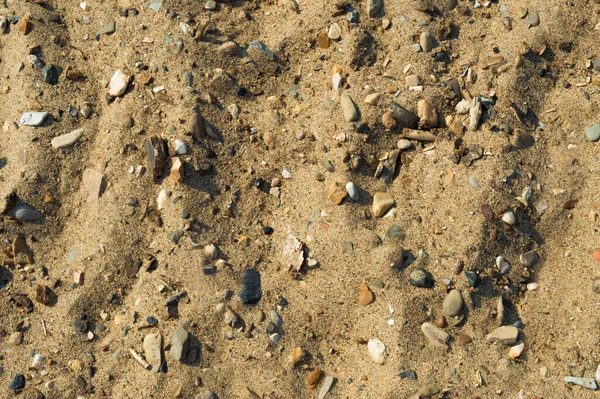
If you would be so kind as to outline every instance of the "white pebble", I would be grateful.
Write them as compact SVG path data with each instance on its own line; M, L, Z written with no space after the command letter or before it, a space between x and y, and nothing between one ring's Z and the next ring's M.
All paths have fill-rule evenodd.
M129 81L129 77L122 72L121 70L117 70L112 77L109 84L109 94L113 97L117 97L122 95L126 91Z
M167 191L163 189L164 190L161 190L158 196L157 201L158 206L158 210L161 210L165 208L168 200L168 195Z
M183 155L187 153L187 145L182 141L178 139L176 139L175 142L175 151L177 155Z
M385 345L378 339L375 338L368 341L368 350L369 354L373 360L378 364L383 364L385 355Z
M527 288L529 291L533 291L537 289L538 287L539 289L539 284L537 283L529 283L527 284Z
M292 173L289 171L285 169L282 172L282 177L286 179L291 179L292 177Z
M348 193L352 200L356 201L358 198L358 190L356 186L353 182L348 182L345 187Z
M503 214L502 219L506 224L510 225L513 225L515 222L515 216L513 212L511 211L509 211Z

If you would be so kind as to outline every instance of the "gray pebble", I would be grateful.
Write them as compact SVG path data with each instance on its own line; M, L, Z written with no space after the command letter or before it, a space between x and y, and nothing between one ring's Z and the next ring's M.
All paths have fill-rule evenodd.
M324 399L326 396L330 391L331 390L336 379L332 376L327 376L324 381L322 385L320 391L319 389L318 399Z
M511 269L511 265L504 258L500 256L499 255L496 259L496 264L498 268L500 273L504 275L505 274L509 273Z
M434 282L433 276L429 272L422 268L418 268L410 272L409 277L409 281L411 285L422 288L430 288L433 286Z
M187 352L189 340L189 333L185 329L179 328L173 332L171 339L171 343L170 354L174 360L181 361Z
M283 321L279 314L275 310L271 310L270 316L271 314L271 319L273 323L277 328L281 328L283 324Z
M534 265L537 261L539 259L539 255L536 252L532 250L527 252L520 255L520 261L522 265L526 267L530 267Z
M15 218L20 221L29 222L34 222L39 221L44 218L41 213L35 209L27 205L21 205L15 209Z
M600 138L600 124L596 124L586 129L585 134L588 140L594 142L598 141Z
M463 298L461 294L458 290L452 290L443 301L442 310L443 314L448 317L452 317L457 316L461 312L463 304Z

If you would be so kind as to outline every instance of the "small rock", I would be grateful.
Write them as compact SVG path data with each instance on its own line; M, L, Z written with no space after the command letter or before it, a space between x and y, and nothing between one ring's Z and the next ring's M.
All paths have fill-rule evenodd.
M457 104L455 108L457 113L462 115L467 114L470 112L471 103L472 102L466 99L463 99Z
M129 77L122 72L121 70L117 70L114 74L110 80L109 87L109 94L113 97L118 97L122 95L126 91L129 81Z
M358 110L355 104L349 95L345 91L340 97L340 103L342 110L344 118L348 122L356 121L358 118Z
M294 366L299 363L303 362L306 357L307 353L305 349L301 347L297 347L293 349L288 357L289 360Z
M400 371L399 376L401 379L417 381L417 375L415 371L413 370L406 370L408 371L401 372Z
M357 201L358 199L358 190L356 186L353 182L348 182L345 187L348 194L352 200Z
M44 82L51 84L57 84L61 72L58 67L57 67L53 65L46 65L46 66L42 68L42 77Z
M444 328L448 325L447 324L445 317L441 314L438 314L435 319L434 322L435 325L439 328Z
M515 223L516 219L514 213L511 211L507 211L509 212L504 213L502 217L502 220L508 225L512 225Z
M228 41L219 46L218 51L223 54L231 56L236 54L238 50L238 46L236 42L232 41Z
M362 281L359 287L359 297L358 302L359 306L365 306L371 304L374 300L374 296L370 289L369 290L368 286L363 282Z
M20 119L20 124L27 126L38 126L42 124L49 114L48 112L24 112Z
M200 138L204 138L206 135L206 131L204 125L204 120L201 114L196 110L190 117L188 124L192 134Z
M385 345L378 339L375 338L368 341L368 351L370 356L376 364L383 364L385 357Z
M417 86L420 84L421 80L419 76L415 74L411 75L408 75L405 80L405 86L408 87Z
M255 54L260 54L268 59L268 60L273 61L275 60L275 56L273 52L264 44L261 42L257 40L249 43L247 48L248 52L250 55Z
M457 316L461 312L463 304L463 298L461 294L458 290L452 290L443 301L442 310L443 314L448 317L452 317Z
M440 392L440 388L436 385L427 385L427 386L420 388L418 392L418 395L425 398L430 398L435 395L436 395Z
M412 143L410 140L404 139L399 139L397 143L397 148L401 150L405 150L410 148L412 147Z
M215 0L206 0L204 8L207 10L212 11L216 9L217 8L217 4L216 4Z
M585 134L588 140L592 142L597 142L600 138L600 124L596 124L586 129Z
M519 331L516 327L510 326L503 326L498 328L492 332L487 336L487 342L493 343L496 342L501 342L508 345L514 344L517 340Z
M521 342L521 343L511 347L509 351L509 357L514 359L519 357L522 353L524 349L525 344Z
M397 122L392 111L386 111L382 116L382 125L387 129L392 129L397 126Z
M364 102L369 105L373 106L377 105L381 97L381 94L379 93L373 93L369 94L365 97Z
M500 256L499 255L496 259L496 264L499 270L500 274L504 275L505 274L509 273L511 269L511 265L504 258Z
M102 195L106 187L107 183L105 177L99 172L93 169L88 168L84 170L82 182L88 193L88 201L95 201L99 199Z
M516 16L521 19L525 17L527 15L528 11L526 7L522 5L516 8Z
M424 31L426 32L421 33L419 42L420 46L424 52L430 52L433 48L435 45L435 40L433 36L429 31Z
M6 30L8 26L8 21L6 17L0 15L0 33L4 33Z
M433 276L429 272L424 269L420 267L410 272L409 277L409 281L411 285L422 288L429 288L433 287L434 283Z
M529 26L533 26L534 27L539 25L540 21L538 13L535 11L531 11L533 12L528 13L525 19L525 21Z
M337 182L332 182L328 190L328 195L331 202L335 205L340 205L344 199L348 194L347 190L339 183Z
M143 343L143 347L145 352L145 359L149 364L154 372L158 372L161 366L162 362L162 336L157 333L150 333L144 337Z
M332 40L339 40L341 37L341 32L342 34L341 28L338 23L333 23L329 28L328 32L327 33L328 38Z
M62 148L65 147L70 146L74 144L79 141L83 134L83 129L77 129L73 131L56 137L52 139L51 144L54 149Z
M111 21L103 27L102 32L103 33L107 35L113 34L116 30L116 23L115 21Z
M376 192L373 198L372 210L373 216L379 217L383 216L395 202L393 198L390 193L384 192Z
M320 391L319 389L318 399L324 399L330 391L332 388L335 381L335 377L331 376L327 376L324 381L322 385Z
M173 332L171 339L171 343L170 354L173 359L180 362L187 352L189 341L189 333L185 329L179 328Z
M311 389L315 389L322 377L323 373L318 367L313 370L313 371L309 373L306 379L306 382L307 388Z
M21 344L23 340L23 333L20 331L18 331L11 334L8 340L8 343L13 346L17 346Z
M568 377L564 377L564 379L565 383L577 385L590 390L597 390L598 388L596 381L592 378L584 378L574 377L566 376Z
M40 212L33 208L27 205L19 205L15 210L14 216L17 220L25 222L36 222L42 220L44 216Z
M183 181L184 177L184 168L183 163L179 157L173 157L172 160L172 165L170 169L170 175L173 180L177 183L179 183Z
M367 13L370 18L375 18L381 15L383 11L383 0L367 0Z
M531 267L536 263L539 258L539 256L536 252L532 250L527 252L520 255L520 261L523 266L527 267Z
M238 296L244 304L249 304L253 305L259 302L262 296L261 281L261 277L259 273L255 270L250 269L246 269L242 281L243 287Z
M426 322L422 324L421 329L424 334L429 340L432 343L436 346L446 349L448 348L447 343L449 339L449 335L444 331L438 328L431 324Z
M462 333L457 337L457 341L459 345L465 345L471 342L472 340L472 339L469 335Z
M31 29L31 21L27 18L20 18L16 25L16 29L20 32L25 35L29 33Z
M419 126L424 129L434 128L437 127L438 122L438 118L437 113L435 109L426 99L423 99L418 102L417 107L417 112L419 119Z
M185 155L187 152L187 145L182 141L178 139L176 139L175 142L175 153L178 155Z
M270 314L272 322L276 327L277 328L281 328L283 325L283 321L280 315L275 310L271 310Z
M25 378L23 374L17 374L12 381L9 386L9 389L13 391L17 391L22 390L25 386L26 382Z

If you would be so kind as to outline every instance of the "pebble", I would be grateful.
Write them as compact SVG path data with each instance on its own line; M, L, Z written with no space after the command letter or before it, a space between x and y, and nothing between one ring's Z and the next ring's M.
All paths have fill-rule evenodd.
M23 333L20 331L18 331L11 334L8 341L10 345L17 346L21 344L23 340Z
M105 177L100 172L89 168L85 168L82 179L83 184L88 194L88 201L97 201L101 197L105 190L107 185Z
M315 389L322 377L323 373L320 368L317 367L307 375L306 382L307 388L311 389Z
M348 194L352 200L357 201L358 199L358 189L354 183L352 182L348 182L345 187L346 190Z
M521 19L525 17L527 15L528 11L526 7L521 5L516 8L516 16Z
M258 303L262 297L261 281L261 277L258 271L251 269L246 269L242 281L243 287L238 296L243 303L253 305Z
M525 22L530 26L534 26L534 27L539 25L540 21L538 13L535 11L533 11L528 13L525 19Z
M368 341L368 351L370 356L375 363L379 364L383 364L385 357L385 351L386 347L379 339L373 338Z
M388 111L383 114L381 119L382 121L383 126L387 129L392 129L397 126L398 123L394 117L393 113L390 111Z
M150 333L145 336L143 342L143 346L145 354L145 359L149 364L152 368L152 372L158 372L160 367L162 363L162 336L157 333Z
M446 349L449 347L447 343L450 336L446 332L427 322L422 324L421 329L425 336L428 338L430 342L436 346Z
M333 23L329 28L328 32L327 33L328 38L332 40L339 40L341 37L341 28L338 23Z
M177 328L173 333L171 338L171 342L170 355L173 359L180 362L187 352L189 341L189 332L182 328Z
M520 255L520 261L523 266L527 267L531 267L538 261L539 257L539 256L536 252L532 250L527 252Z
M16 29L23 34L27 34L30 32L31 28L31 21L27 18L23 18L19 19L16 25Z
M332 376L327 376L323 382L317 398L320 399L324 399L330 391L331 390L336 379Z
M433 36L429 31L426 31L421 33L419 42L421 49L425 52L430 52L433 48L435 44L435 40Z
M505 274L509 273L511 269L511 265L504 258L500 256L499 255L496 259L496 264L499 270L500 274L504 275Z
M401 150L405 150L410 148L412 147L412 143L410 140L404 139L399 139L397 142L397 148Z
M590 390L597 390L598 388L596 381L592 378L584 378L574 377L566 376L568 377L564 377L564 379L565 383L577 385Z
M600 124L596 124L586 129L585 134L588 140L592 142L597 142L600 138Z
M281 335L278 333L274 333L270 335L270 337L271 341L276 345L278 344L281 338Z
M302 362L303 362L307 355L307 353L305 349L301 347L295 347L290 353L288 357L288 360L294 365L298 364Z
M418 395L425 398L430 398L435 395L436 395L440 392L440 388L436 385L431 384L433 385L428 385L419 389L418 391Z
M401 372L399 373L399 377L402 379L408 380L412 380L416 381L417 379L417 375L415 371L413 370L406 370L408 371Z
M350 122L358 120L358 110L355 104L349 95L345 92L340 95L340 103L342 110L344 118L347 122Z
M195 395L194 399L218 399L218 397L214 392L210 391L203 391Z
M24 112L20 119L20 124L27 126L38 126L42 124L49 114L48 112Z
M512 345L516 342L518 337L519 331L516 327L510 326L501 326L489 334L488 334L486 339L488 343L501 342L508 345Z
M425 99L421 99L417 105L417 113L419 120L419 126L424 129L435 128L438 124L438 118L436 110L433 106L429 101Z
M359 306L365 306L371 304L374 300L374 296L373 294L367 285L363 282L362 281L359 287L359 297L358 302Z
M471 342L472 340L472 339L469 335L462 333L457 337L457 341L459 345L465 345Z
M369 105L374 106L376 106L378 103L381 97L381 94L379 93L372 93L365 96L364 102Z
M516 221L514 213L512 211L508 211L503 214L502 219L507 225L513 225L515 222Z
M455 108L457 113L462 115L467 114L469 113L471 105L471 102L465 99L464 99L457 103L457 104Z
M36 222L42 220L44 216L40 212L33 208L27 205L19 205L15 210L15 218L20 221L27 222Z
M408 75L405 80L405 86L408 87L417 86L420 84L421 80L419 76L415 74L411 75Z
M519 357L522 353L524 349L525 346L523 342L511 347L509 351L509 357L514 359Z
M116 30L116 23L115 21L111 21L103 27L102 32L103 33L107 35L113 34Z
M62 148L65 147L70 146L76 143L82 137L83 133L83 129L77 129L73 131L56 137L51 140L51 144L54 149Z
M257 40L257 41L250 42L248 45L248 53L250 54L254 53L255 54L259 53L265 56L268 60L273 61L275 60L275 56L273 52L263 43Z
M0 33L4 33L6 30L8 26L8 22L6 17L0 15Z
M60 76L61 72L56 66L52 65L47 65L41 69L43 81L49 84L57 84Z
M17 374L12 381L9 386L10 391L11 390L16 391L22 390L25 386L26 382L25 378L23 374Z
M281 317L277 312L276 310L271 310L270 314L272 322L276 327L276 328L280 329L283 325L283 321Z
M348 194L347 190L339 183L337 182L332 182L328 190L328 196L330 200L334 205L338 205L341 204L344 199Z
M187 149L188 151L187 145L182 141L178 139L176 139L175 142L175 153L178 155L183 155L187 154Z
M476 190L480 190L481 188L481 186L478 179L475 176L471 175L468 179L470 186Z
M409 281L411 285L422 288L431 288L434 284L434 280L432 275L427 271L420 267L410 272L409 277Z
M113 97L118 97L122 95L126 91L129 81L129 77L122 72L121 70L117 70L113 75L110 80L109 87L109 94Z
M291 179L292 177L292 173L289 171L285 169L283 169L282 172L282 177L285 179Z
M438 314L435 319L434 322L435 325L439 328L444 328L448 325L447 324L445 317L441 314Z
M217 5L215 1L213 0L207 0L204 7L206 10L210 10L211 11L216 9L217 7Z
M373 198L372 211L374 216L378 217L382 217L390 208L395 202L393 198L390 193L384 192L376 192Z
M448 317L452 317L457 316L461 312L463 304L463 298L459 290L451 290L443 302L442 309L443 314Z

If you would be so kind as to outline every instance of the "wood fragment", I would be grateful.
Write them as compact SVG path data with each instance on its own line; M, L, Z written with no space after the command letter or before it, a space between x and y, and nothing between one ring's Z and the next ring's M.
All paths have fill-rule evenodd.
M150 366L142 356L137 353L134 349L130 349L130 353L134 359L144 367L144 369L148 370L151 368Z

